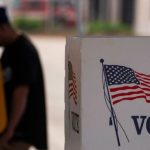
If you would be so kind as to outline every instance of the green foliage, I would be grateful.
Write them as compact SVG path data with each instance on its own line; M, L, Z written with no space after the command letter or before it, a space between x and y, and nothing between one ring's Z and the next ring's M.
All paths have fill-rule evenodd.
M121 24L113 24L106 22L92 21L94 22L91 22L88 26L88 28L87 33L90 34L131 34L132 32L131 27L129 25Z
M23 17L19 17L21 18L16 18L14 21L14 25L18 28L22 30L29 31L36 31L41 29L43 25L42 21L40 20Z

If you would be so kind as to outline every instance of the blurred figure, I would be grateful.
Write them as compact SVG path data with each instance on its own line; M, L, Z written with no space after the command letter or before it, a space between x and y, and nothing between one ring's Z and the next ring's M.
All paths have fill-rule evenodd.
M1 60L4 77L6 101L7 110L8 118L8 124L6 130L1 134L0 139L0 150L26 150L32 145L41 150L47 149L46 126L45 100L45 98L43 79L42 70L38 54L36 49L27 37L27 36L23 34L18 32L12 27L6 14L6 10L4 7L0 7L0 46L4 47L4 52L3 52Z

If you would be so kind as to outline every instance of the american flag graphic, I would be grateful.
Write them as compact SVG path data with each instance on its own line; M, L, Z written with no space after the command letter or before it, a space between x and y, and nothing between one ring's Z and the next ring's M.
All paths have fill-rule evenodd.
M142 100L142 99L146 101L144 102L150 103L150 75L148 75L134 71L133 69L124 66L114 65L104 65L105 73L109 90L110 95L112 100L112 104L116 104L120 102L125 101Z
M68 65L68 71L69 69L68 73L69 72L68 76L69 82L69 86L68 84L69 88L69 98L71 98L72 97L74 101L75 104L77 104L77 87L76 83L77 85L76 80L76 76L73 70L73 68L71 63L69 60Z

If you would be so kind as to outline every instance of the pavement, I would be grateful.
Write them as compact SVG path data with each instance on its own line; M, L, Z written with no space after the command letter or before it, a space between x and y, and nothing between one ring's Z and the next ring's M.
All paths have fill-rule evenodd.
M41 36L29 36L37 48L39 52L39 56L40 56L43 67L44 74L45 80L46 93L47 99L46 104L47 102L47 108L48 132L48 136L49 150L64 150L64 82L65 72L64 68L65 58L65 47L66 39L65 37L61 37Z

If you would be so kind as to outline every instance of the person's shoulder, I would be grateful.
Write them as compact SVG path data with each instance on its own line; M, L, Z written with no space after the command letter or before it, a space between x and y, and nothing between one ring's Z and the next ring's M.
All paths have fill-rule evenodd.
M22 53L24 55L29 55L27 54L33 55L37 55L37 50L33 43L29 38L27 35L23 34L22 33L19 37L18 41L16 45L19 53Z
M31 50L36 51L36 49L32 41L30 40L32 39L28 39L30 38L26 35L22 34L21 33L19 43L21 43L20 46L21 44L22 48L28 48L28 50Z

